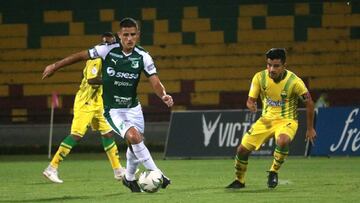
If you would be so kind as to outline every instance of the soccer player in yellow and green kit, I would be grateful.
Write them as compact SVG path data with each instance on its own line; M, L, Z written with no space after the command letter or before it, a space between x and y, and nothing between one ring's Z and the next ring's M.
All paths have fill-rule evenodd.
M124 175L126 170L121 166L116 143L114 141L112 129L107 123L104 116L101 81L101 71L102 63L101 59L95 59L86 61L86 66L83 71L83 78L79 89L76 95L74 103L74 115L71 128L71 134L63 140L48 167L43 171L43 175L51 181L55 183L60 183L64 182L58 177L58 168L61 161L69 154L71 150L81 139L87 131L88 126L91 126L93 130L100 131L103 146L114 172L114 179L121 180ZM111 33L104 33L102 36L103 43L115 43L115 36Z
M289 145L296 133L298 127L297 114L297 106L299 97L304 102L306 106L307 124L306 139L313 143L316 133L313 126L314 112L314 104L308 90L302 80L292 72L286 69L286 51L282 48L272 48L266 54L267 69L259 72L253 77L246 105L253 112L257 112L257 107L256 102L259 95L262 102L262 115L252 126L250 130L244 134L241 143L237 148L237 153L235 159L235 180L226 188L232 188L237 189L245 187L245 175L247 168L249 155L254 150L258 150L264 142L266 142L270 137L275 136L276 146L273 154L274 158L269 171L267 184L269 188L275 188L278 183L278 173L281 166L284 162L289 152Z

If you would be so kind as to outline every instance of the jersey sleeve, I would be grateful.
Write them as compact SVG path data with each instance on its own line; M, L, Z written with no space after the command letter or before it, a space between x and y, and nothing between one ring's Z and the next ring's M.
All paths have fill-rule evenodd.
M102 59L96 59L94 60L88 60L86 64L86 78L87 80L96 78L101 76Z
M308 92L308 90L305 85L303 81L299 78L298 77L294 85L293 90L293 91L296 95L300 96Z
M148 77L150 77L152 75L157 74L157 71L153 60L151 56L147 53L146 52L143 56L144 70L145 75Z
M258 98L260 91L260 81L259 83L260 78L260 74L258 72L253 78L251 84L248 96L256 99Z
M105 44L100 44L88 50L89 55L91 59L100 58L105 59L106 56L111 50L112 49L116 47L119 47L119 44L115 43L113 44L109 44L103 43Z

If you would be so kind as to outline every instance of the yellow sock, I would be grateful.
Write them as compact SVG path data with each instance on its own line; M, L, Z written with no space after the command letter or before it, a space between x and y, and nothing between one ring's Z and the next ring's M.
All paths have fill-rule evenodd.
M61 144L57 151L50 163L51 166L55 168L58 168L61 161L63 161L64 158L68 155L71 150L71 149L65 147L64 148Z
M77 141L73 139L74 138L70 135L63 140L58 149L56 153L50 163L51 166L55 168L58 168L60 163L70 152L73 146L74 147L77 143Z
M284 162L285 160L288 155L288 147L284 148L279 148L281 147L277 146L276 147L273 154L274 155L274 159L272 165L270 169L270 171L278 172L281 166Z
M248 161L248 160L243 159L238 156L236 156L235 159L235 170L236 180L237 180L242 183L245 183L245 173L247 169Z
M110 163L113 169L119 168L122 167L120 161L120 159L117 146L113 138L110 138L102 137L102 141L104 149L106 153Z

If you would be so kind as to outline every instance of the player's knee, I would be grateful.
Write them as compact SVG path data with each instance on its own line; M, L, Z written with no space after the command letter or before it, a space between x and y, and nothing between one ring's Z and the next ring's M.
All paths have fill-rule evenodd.
M280 135L276 141L277 145L281 147L285 147L289 145L291 141L290 137L284 134Z
M103 134L100 136L107 138L112 138L113 136L112 132L108 132L108 133Z
M71 135L74 140L78 142L79 141L83 138L82 137L77 135Z
M141 142L142 140L143 142L143 136L133 127L131 127L126 133L126 138L130 144L137 144Z
M247 148L240 144L237 149L237 154L243 155L244 156L248 156L251 152L251 150L247 149Z

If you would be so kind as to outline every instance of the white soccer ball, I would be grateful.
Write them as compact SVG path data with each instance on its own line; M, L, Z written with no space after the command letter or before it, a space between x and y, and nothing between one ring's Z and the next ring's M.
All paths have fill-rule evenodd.
M163 183L162 174L160 171L145 171L141 173L139 177L139 185L142 190L146 192L153 193L158 191L162 184Z

